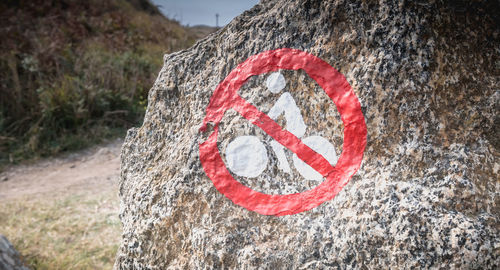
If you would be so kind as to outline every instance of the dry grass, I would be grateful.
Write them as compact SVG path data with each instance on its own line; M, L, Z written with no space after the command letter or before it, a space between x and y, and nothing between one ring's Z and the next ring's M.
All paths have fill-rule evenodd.
M25 262L35 269L112 269L121 234L121 225L118 217L119 201L116 192L109 190L97 194L89 191L76 194L55 194L51 196L18 199L8 202L0 202L0 233L4 234L9 239L24 258Z

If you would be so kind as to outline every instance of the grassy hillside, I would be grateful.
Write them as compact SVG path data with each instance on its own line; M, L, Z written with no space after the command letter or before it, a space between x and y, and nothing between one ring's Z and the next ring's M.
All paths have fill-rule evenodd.
M10 1L0 1L0 93L0 165L15 162L28 158L53 154L58 152L80 148L105 138L122 134L125 129L140 122L147 102L147 94L162 64L162 54L189 47L198 36L193 32L162 16L156 7L147 0L30 0Z

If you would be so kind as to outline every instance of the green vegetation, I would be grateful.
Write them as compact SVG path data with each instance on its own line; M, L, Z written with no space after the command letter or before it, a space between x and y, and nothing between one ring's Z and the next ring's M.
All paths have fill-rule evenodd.
M0 91L0 166L30 158L55 154L62 151L78 149L106 138L124 134L127 128L140 124L147 102L147 95L161 67L163 54L188 47L198 38L187 29L161 15L156 7L147 0L90 0L86 1L66 0L19 0L0 2Z

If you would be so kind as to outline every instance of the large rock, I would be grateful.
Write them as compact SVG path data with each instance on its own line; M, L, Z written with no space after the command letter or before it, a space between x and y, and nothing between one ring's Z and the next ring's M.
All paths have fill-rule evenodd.
M235 19L224 28L187 50L164 56L165 64L149 95L148 109L142 127L129 130L123 149L120 188L123 237L115 267L121 269L214 269L225 268L248 269L367 269L423 268L494 269L500 267L499 190L500 112L499 1L289 1L264 1ZM230 193L233 186L216 188L200 163L200 144L206 142L214 127L211 121L201 130L210 100L216 88L236 66L253 55L278 48L291 48L305 51L322 59L345 76L360 103L367 130L367 142L360 168L343 188L336 197L316 207L307 200L325 195L319 192L304 200L311 210L285 216L263 215L248 209L270 214L257 204L246 208L239 205L252 205L254 197L232 201L221 193ZM268 194L292 194L314 189L321 181L305 179L297 169L290 151L284 153L291 170L288 174L272 148L272 139L260 128L249 122L233 109L228 109L218 125L218 148L233 177L251 189ZM300 110L306 129L301 131L299 117L279 115L276 121L299 137L320 136L327 141L316 152L334 146L333 159L350 146L344 145L344 125L336 106L315 81L302 70L281 70L286 86L279 94L268 91L266 81L276 93L284 83L277 73L267 81L271 72L253 76L237 92L261 111L272 115L271 109L284 92L288 92ZM235 138L254 144L248 158L234 158L244 152ZM253 166L253 170L238 169L241 160ZM215 176L223 177L224 169L215 168ZM236 85L239 81L231 76L227 85ZM364 137L360 128L357 136ZM279 211L273 214L291 214Z

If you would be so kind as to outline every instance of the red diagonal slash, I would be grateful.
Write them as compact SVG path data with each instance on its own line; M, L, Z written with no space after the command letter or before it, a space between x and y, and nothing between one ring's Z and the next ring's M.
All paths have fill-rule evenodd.
M248 209L266 215L283 215L294 214L311 209L332 198L338 193L360 166L366 143L366 126L359 102L345 77L324 61L308 53L298 50L285 48L265 52L252 56L235 68L217 87L210 101L201 131L206 131L206 127L209 122L214 123L214 130L205 142L200 144L200 160L206 173L220 192L235 203ZM325 158L311 149L293 134L283 129L273 120L238 95L238 90L251 76L274 71L284 69L296 70L302 69L319 84L336 105L344 124L344 141L342 153L335 167L331 166ZM313 189L300 193L281 195L271 195L258 192L243 185L233 178L223 161L217 145L218 126L225 112L230 108L234 109L247 119L293 152L310 166L324 176L326 180Z
M237 95L234 100L232 107L234 109L245 118L260 128L274 139L297 155L301 159L318 172L325 177L334 170L334 167L322 156L303 143L300 139L290 132L284 129L273 120L266 114L258 110L256 107Z

